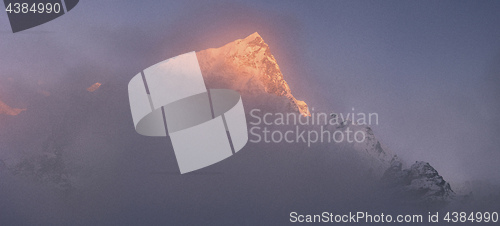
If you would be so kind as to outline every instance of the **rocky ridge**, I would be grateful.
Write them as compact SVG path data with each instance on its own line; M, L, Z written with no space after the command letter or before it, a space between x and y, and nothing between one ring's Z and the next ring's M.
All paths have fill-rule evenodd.
M410 195L410 197L414 198L419 202L430 203L434 203L438 202L447 203L453 200L456 196L455 192L451 189L451 185L440 176L436 169L431 166L428 162L417 161L407 169L402 169L402 163L396 155L391 162L391 166L387 169L382 178L385 183L398 194L403 194L406 196Z

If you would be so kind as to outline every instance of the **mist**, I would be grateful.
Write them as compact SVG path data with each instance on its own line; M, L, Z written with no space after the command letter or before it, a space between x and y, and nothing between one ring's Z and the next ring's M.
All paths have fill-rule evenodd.
M0 159L9 166L56 152L61 156L47 156L49 161L61 161L57 168L50 167L43 173L14 174L0 165L0 223L10 225L85 225L182 223L209 224L218 221L222 224L288 224L290 211L313 214L329 211L335 212L364 211L424 214L435 207L420 207L391 196L377 179L369 176L353 154L334 145L270 144L249 144L230 159L192 173L180 176L170 141L166 138L143 137L135 132L129 107L127 85L130 79L142 70L158 62L183 53L217 47L258 31L270 47L295 97L324 112L376 112L380 117L379 125L372 127L376 137L389 149L410 163L419 160L430 162L452 186L468 181L486 181L494 187L499 184L498 165L500 140L496 138L499 131L500 50L499 5L496 1L473 2L385 2L375 5L365 2L316 1L312 2L289 1L263 2L227 1L126 3L121 1L82 1L71 12L54 21L18 34L11 34L6 15L1 14L0 33L0 99L11 107L28 109L17 116L0 115ZM500 194L494 193L488 198L467 207L474 211L498 209ZM103 83L97 91L88 93L85 89L96 82ZM252 100L242 99L246 110L250 109ZM69 181L70 187L61 187L65 179Z

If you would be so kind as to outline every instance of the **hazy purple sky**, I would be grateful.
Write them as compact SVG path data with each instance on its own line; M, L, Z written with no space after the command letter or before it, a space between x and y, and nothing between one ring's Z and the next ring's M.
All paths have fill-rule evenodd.
M429 161L446 179L459 180L483 177L499 181L498 164L500 157L499 89L500 82L500 1L275 1L271 4L266 1L149 1L117 1L83 1L68 14L47 24L16 34L11 34L5 14L0 14L0 84L2 97L17 107L29 107L31 96L21 93L19 89L7 87L7 78L12 77L27 90L38 90L38 81L43 81L46 89L56 93L68 83L80 82L86 87L96 81L106 83L123 77L130 78L139 71L161 60L189 51L217 47L257 31L270 46L294 95L319 111L349 112L352 107L361 112L378 112L381 124L373 127L375 134L389 149L410 161L420 160ZM56 68L51 66L59 63L63 66ZM117 74L117 70L131 73Z
M403 205L398 198L366 173L355 153L341 151L323 144L311 150L300 144L250 144L229 159L191 174L180 175L169 138L142 137L135 132L130 113L127 84L134 75L156 63L183 53L217 47L258 32L270 47L295 97L319 112L377 112L380 125L372 127L375 135L385 146L409 162L421 160L430 162L453 188L464 180L480 179L499 183L500 133L500 1L272 1L121 1L82 1L67 14L41 26L14 34L10 30L6 14L0 12L0 100L13 107L28 109L17 116L0 115L0 160L19 160L61 150L65 166L51 165L55 175L62 172L76 179L70 192L53 189L51 182L41 183L10 174L0 162L0 225L141 225L178 224L204 225L210 222L231 225L284 225L291 210L312 213L327 211L369 211L412 214L413 204ZM481 191L473 196L488 195L487 201L471 207L472 211L497 211L499 203L497 187L490 193ZM98 91L89 94L85 89L96 82L103 83Z

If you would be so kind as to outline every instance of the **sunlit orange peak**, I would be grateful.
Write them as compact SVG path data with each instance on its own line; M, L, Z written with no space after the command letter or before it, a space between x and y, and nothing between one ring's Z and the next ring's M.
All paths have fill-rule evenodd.
M9 115L13 116L17 115L26 110L27 109L23 109L13 108L9 106L0 100L0 114Z
M96 91L102 84L97 82L98 83L95 83L89 87L88 86L87 91L92 92Z

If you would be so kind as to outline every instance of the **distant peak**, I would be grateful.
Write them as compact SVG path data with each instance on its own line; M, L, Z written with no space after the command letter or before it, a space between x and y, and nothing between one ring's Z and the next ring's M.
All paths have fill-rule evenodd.
M96 91L102 84L98 82L95 83L89 87L88 86L87 91L92 92Z
M247 46L254 47L263 48L263 50L265 50L269 48L268 46L260 35L256 32L252 34L243 39L235 40L237 41L232 42L233 45L242 46L244 46L244 48L249 47Z
M261 37L258 33L259 32L255 32L253 33L244 39L254 39L258 37L262 38Z
M13 116L17 115L26 110L27 109L23 109L13 108L9 106L0 100L0 114L9 115Z

